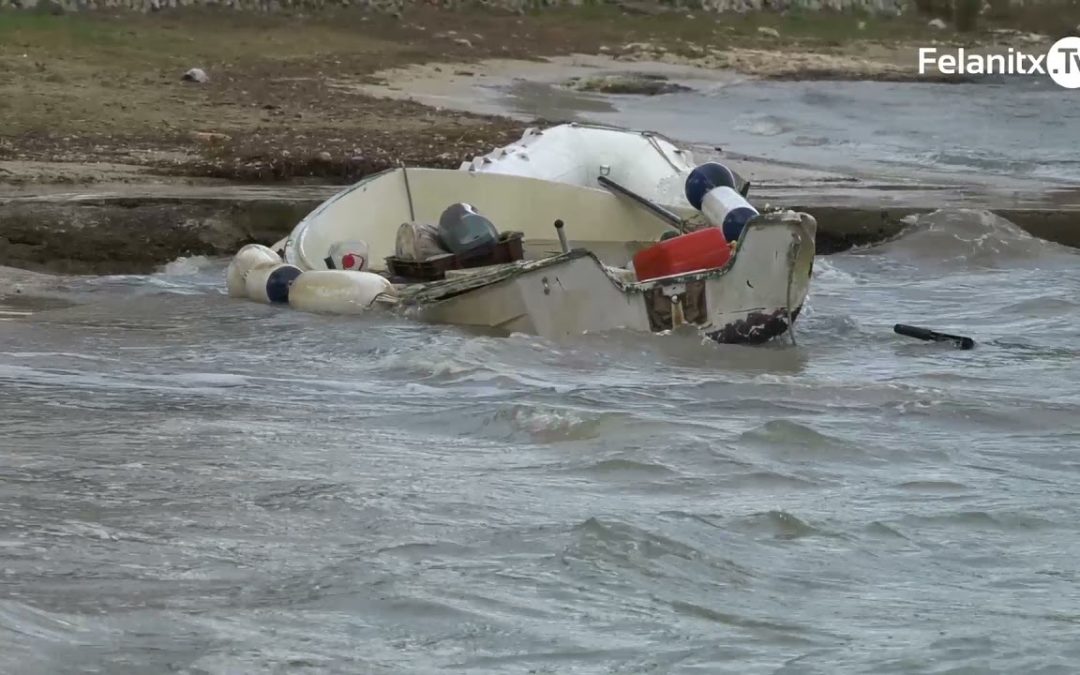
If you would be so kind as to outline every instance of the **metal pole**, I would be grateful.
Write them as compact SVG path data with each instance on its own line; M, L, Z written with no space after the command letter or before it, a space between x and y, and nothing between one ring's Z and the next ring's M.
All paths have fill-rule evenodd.
M559 219L554 222L554 226L556 229L562 252L567 254L570 250L564 231L564 225L563 220Z
M598 176L597 180L600 184L625 196L633 200L673 226L681 232L686 232L686 226L682 219L676 214L660 205L656 204L624 187L604 176Z

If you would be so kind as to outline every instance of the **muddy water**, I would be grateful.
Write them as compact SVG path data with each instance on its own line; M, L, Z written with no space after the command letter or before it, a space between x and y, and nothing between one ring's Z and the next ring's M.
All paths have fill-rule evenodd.
M818 259L808 311L798 326L797 346L721 347L683 336L597 335L556 342L521 336L499 339L382 317L318 317L227 299L222 292L223 260L181 260L154 275L64 279L57 287L22 278L20 300L7 297L0 331L0 673L435 673L810 673L1075 672L1078 611L1080 386L1077 252L1034 239L983 212L952 212L925 217L913 232L890 244ZM896 320L970 334L981 344L967 353L892 335Z

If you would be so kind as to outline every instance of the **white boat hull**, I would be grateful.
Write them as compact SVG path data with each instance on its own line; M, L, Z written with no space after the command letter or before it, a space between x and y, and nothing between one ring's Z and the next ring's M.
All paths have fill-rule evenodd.
M686 176L697 165L690 151L653 132L628 130L587 124L569 123L542 129L528 128L519 140L463 163L459 169L471 172L522 176L586 187L599 188L598 177L604 176L653 201L664 205L689 208L683 189Z

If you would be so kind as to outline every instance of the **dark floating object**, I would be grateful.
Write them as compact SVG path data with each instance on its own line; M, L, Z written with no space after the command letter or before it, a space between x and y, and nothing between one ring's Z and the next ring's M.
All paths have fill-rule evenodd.
M898 334L927 341L946 342L953 342L959 349L968 350L974 348L975 342L971 337L953 335L936 332L929 329L901 324L894 325L894 331Z

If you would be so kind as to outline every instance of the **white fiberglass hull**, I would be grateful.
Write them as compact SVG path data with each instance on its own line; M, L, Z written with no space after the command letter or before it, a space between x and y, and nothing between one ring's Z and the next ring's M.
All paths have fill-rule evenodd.
M460 170L478 173L492 173L528 177L586 187L599 188L598 177L604 176L650 200L666 206L689 208L683 188L686 177L696 166L692 152L653 132L631 130L594 125L570 123L544 129L528 128L518 141L462 163Z
M623 272L607 267L589 252L578 250L543 260L521 263L433 284L403 295L399 304L410 316L429 322L472 326L508 334L517 332L555 338L616 329L658 332L690 324L715 341L726 343L761 343L787 332L798 315L808 291L814 255L813 236L816 225L808 214L771 214L749 226L734 257L724 268L690 273L643 282L629 281Z
M671 227L637 205L604 189L591 189L568 184L511 175L466 172L442 169L393 169L369 177L329 198L296 226L284 244L284 260L303 269L328 269L325 259L335 243L358 240L367 244L371 269L384 269L384 259L394 254L398 227L405 222L437 223L444 209L455 202L470 203L502 231L522 231L527 257L541 257L560 251L553 223L562 219L571 246L589 248L610 265L623 266L639 248L654 242ZM685 215L694 215L687 205Z

